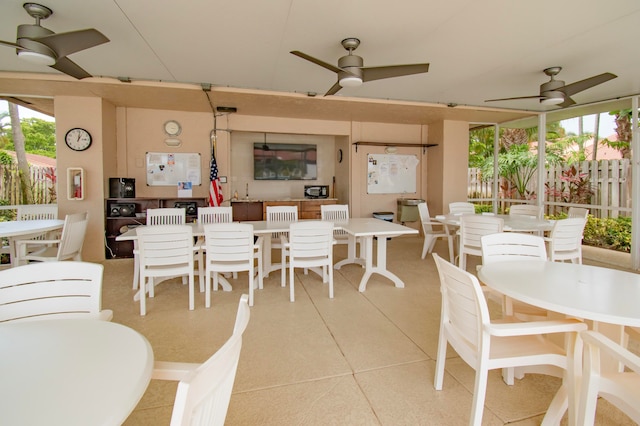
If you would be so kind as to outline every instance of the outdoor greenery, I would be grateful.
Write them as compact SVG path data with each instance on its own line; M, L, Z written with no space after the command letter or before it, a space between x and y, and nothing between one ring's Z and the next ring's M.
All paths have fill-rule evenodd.
M619 251L630 252L631 246L631 217L605 218L598 218L588 215L586 225L584 231L583 244ZM553 219L557 220L566 218L568 216L564 213L556 216L548 217L548 219Z
M45 156L52 158L56 158L55 123L36 118L25 118L21 120L21 128L25 138L25 149L27 153L35 154ZM6 150L11 151L16 150L14 146L10 120L8 120L8 113L0 113L0 150ZM0 162L4 162L0 157Z

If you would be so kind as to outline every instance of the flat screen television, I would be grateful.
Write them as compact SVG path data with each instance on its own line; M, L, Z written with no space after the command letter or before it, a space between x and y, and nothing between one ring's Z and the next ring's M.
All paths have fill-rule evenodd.
M253 155L254 159L254 180L313 180L317 179L317 148L315 144L296 144L274 143L254 143Z

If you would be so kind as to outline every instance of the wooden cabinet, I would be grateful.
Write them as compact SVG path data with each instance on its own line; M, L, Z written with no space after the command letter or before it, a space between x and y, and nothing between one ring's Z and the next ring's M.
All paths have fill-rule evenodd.
M130 228L133 227L146 224L146 209L159 208L175 207L178 202L178 205L186 208L188 212L187 217L187 222L191 222L197 218L197 207L207 206L207 199L203 198L106 198L105 203L105 255L107 259L114 258L128 258L133 257L133 243L130 241L115 241L116 237ZM191 210L195 205L195 211Z
M258 201L239 201L233 202L232 200L233 220L236 221L257 221L262 220L263 214L263 203Z

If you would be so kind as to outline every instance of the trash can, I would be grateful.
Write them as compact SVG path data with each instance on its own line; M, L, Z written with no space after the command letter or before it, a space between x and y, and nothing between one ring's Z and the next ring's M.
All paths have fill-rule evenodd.
M401 198L397 200L397 221L401 223L410 222L415 222L419 220L418 204L426 201L424 199L410 198Z
M393 212L373 212L373 217L377 219L384 220L389 222L393 222L394 214ZM373 238L377 240L377 236ZM392 239L388 237L387 240L388 240Z

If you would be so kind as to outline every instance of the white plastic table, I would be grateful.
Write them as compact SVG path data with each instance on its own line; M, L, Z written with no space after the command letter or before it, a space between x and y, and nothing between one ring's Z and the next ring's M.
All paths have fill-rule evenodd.
M47 232L57 230L62 228L64 224L64 220L58 219L44 219L42 220L32 220L12 221L0 222L0 238L8 238L9 242L11 261L13 266L17 265L17 258L15 248L15 241L21 239L28 239Z
M580 264L543 261L529 261L525 262L498 262L482 266L477 275L483 283L507 296L538 307L570 316L595 321L594 326L614 340L621 344L624 338L624 326L640 327L640 310L637 305L640 298L640 275L633 273L612 269ZM542 424L558 424L567 407L567 395L564 385L554 398Z
M355 257L355 241L358 237L363 241L365 248L365 272L359 284L359 291L364 292L369 279L374 273L382 275L392 281L397 288L404 288L404 283L399 277L387 269L386 263L387 257L387 238L405 235L418 234L418 230L413 228L379 219L373 218L352 218L345 222L337 222L345 232L349 235L352 240L349 245L349 249L348 258L337 265L337 269L346 263L353 263L360 264L362 260ZM376 264L373 263L373 243L374 237L377 237L377 243Z
M59 319L8 323L0 324L0 423L9 425L121 425L136 406L149 384L153 366L153 351L146 338L132 329L116 323L91 319Z

